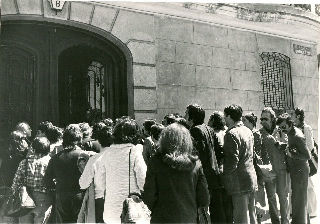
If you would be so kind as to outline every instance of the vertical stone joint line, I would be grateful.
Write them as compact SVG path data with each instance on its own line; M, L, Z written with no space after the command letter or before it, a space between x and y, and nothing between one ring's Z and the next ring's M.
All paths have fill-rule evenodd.
M70 20L71 16L71 2L69 2L68 9L68 13L67 20Z
M95 7L94 3L92 9L90 16L89 22L90 26L92 24L92 20L94 15Z
M117 9L116 13L113 19L112 23L110 27L110 32L109 30L110 34L112 31L118 16L118 15L120 11L121 10Z
M44 18L44 5L43 0L39 0L40 2L41 12L41 14Z
M19 7L17 1L18 0L14 0L14 4L18 15L19 13L20 15Z

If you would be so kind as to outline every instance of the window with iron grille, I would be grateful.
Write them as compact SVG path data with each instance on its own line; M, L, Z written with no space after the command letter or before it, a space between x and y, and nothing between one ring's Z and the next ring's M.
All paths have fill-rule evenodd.
M294 108L293 102L292 83L291 73L290 58L280 53L274 52L263 52L260 56L262 60L262 63L260 67L261 71L262 83L264 99L264 105L267 107L271 107L277 110L281 109L290 110Z

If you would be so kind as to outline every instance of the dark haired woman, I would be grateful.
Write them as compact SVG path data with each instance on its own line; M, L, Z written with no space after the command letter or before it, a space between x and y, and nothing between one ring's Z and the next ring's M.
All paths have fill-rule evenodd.
M144 201L151 211L151 223L197 223L197 209L200 207L207 207L209 204L209 194L206 179L202 170L201 162L195 157L191 155L193 147L190 133L186 128L179 124L172 124L163 130L160 136L160 148L159 153L152 157L148 167L146 181L144 187Z
M104 188L105 192L104 197L104 205L103 220L107 223L120 223L120 218L123 202L129 194L129 164L130 166L130 193L142 193L146 172L146 165L142 155L143 146L139 144L135 145L139 139L139 128L136 122L129 118L124 118L117 121L113 131L114 143L110 147L106 148L100 160L100 170L103 174L98 176L102 179L97 181L105 184Z
M24 183L27 188L31 198L35 201L36 207L27 214L19 218L19 223L43 223L45 216L46 211L47 211L51 204L51 199L48 191L44 185L44 176L49 162L51 158L48 154L50 150L50 144L49 140L45 137L36 137L32 143L33 154L29 154L26 159L22 160L20 163L14 179L13 181L12 190L14 192Z
M79 184L79 179L81 175L80 171L79 171L77 162L80 155L86 152L77 147L81 142L82 138L82 134L79 125L71 124L66 129L63 135L63 150L56 155L52 157L48 165L47 170L45 176L45 184L48 189L55 189L56 192L55 197L55 210L56 218L55 222L62 223L73 223L77 222L77 217L81 207L82 199L82 195ZM55 178L55 182L53 181Z

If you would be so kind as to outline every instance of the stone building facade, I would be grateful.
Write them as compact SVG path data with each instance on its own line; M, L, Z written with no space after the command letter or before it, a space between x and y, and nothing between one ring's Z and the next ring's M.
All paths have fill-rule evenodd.
M269 94L281 100L271 99L271 106L277 108L284 107L288 110L298 106L306 110L306 121L313 126L316 137L318 130L319 98L319 67L320 17L288 6L275 5L164 3L84 2L65 2L61 10L54 10L49 0L1 0L1 10L2 32L5 36L6 28L12 24L21 22L36 25L43 24L52 26L56 24L67 27L76 27L94 33L97 38L112 41L122 52L127 62L126 67L127 85L120 88L129 88L126 92L127 114L134 116L140 123L146 118L155 118L161 121L165 114L173 112L184 113L187 104L198 103L206 109L206 121L210 113L216 110L222 110L227 105L233 103L240 104L246 112L251 111L259 116ZM47 119L59 122L58 100L51 95L58 95L57 72L51 72L50 81L43 81L42 89L51 89L51 93L37 101L38 105L33 119L35 123ZM268 77L268 68L277 73L282 84L270 83L273 76ZM265 80L263 79L262 70L264 61L263 54L268 56L272 63L266 63ZM54 106L50 108L44 105L39 106L44 101ZM283 57L286 57L288 67L283 67ZM53 70L57 70L59 65L53 65ZM38 74L38 76L47 76L49 74ZM119 115L126 115L123 111ZM116 99L113 104L119 103ZM54 107L56 112L51 112Z

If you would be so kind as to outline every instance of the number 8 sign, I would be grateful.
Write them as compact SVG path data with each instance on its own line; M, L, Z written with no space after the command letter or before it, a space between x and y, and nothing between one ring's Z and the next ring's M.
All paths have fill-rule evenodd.
M65 1L59 0L48 0L50 3L52 9L57 10L62 10L62 9L64 5Z

